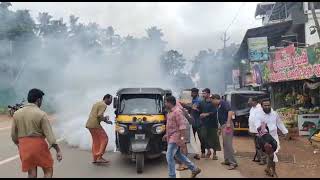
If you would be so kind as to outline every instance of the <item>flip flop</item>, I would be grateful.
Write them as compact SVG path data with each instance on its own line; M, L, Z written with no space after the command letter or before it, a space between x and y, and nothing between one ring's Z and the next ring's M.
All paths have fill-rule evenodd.
M101 159L96 161L95 163L109 163L110 161L103 158L101 158Z
M223 165L230 165L230 163L222 162L220 163Z
M186 167L179 167L175 170L180 171L188 170L188 168Z
M236 169L237 165L230 165L228 168L228 170L232 170Z

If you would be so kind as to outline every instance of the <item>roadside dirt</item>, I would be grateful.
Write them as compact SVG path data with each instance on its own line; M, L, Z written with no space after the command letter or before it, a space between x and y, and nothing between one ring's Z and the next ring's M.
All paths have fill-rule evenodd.
M316 178L320 177L320 153L313 154L315 149L307 140L307 137L303 137L299 136L301 137L297 137L293 140L288 141L288 140L281 139L280 142L281 150L280 148L279 154L287 154L295 156L295 163L280 162L276 164L276 170L279 177L286 178ZM252 161L253 157L238 157L239 165L239 169L242 175L246 177L253 178L267 178L264 172L265 166L262 166ZM234 138L234 147L236 151L241 152L255 152L254 147L253 140L248 136L239 136Z

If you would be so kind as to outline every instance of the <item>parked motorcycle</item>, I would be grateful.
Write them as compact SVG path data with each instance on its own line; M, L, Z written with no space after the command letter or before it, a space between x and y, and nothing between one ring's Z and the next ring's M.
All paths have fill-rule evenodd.
M20 102L22 103L16 104L14 106L8 105L8 111L10 116L13 117L13 114L19 109L23 107L25 100L24 99Z

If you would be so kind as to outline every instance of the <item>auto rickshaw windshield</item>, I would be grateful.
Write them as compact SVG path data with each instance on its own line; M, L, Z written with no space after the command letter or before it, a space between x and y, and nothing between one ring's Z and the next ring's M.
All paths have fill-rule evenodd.
M163 99L161 95L153 94L139 94L135 95L122 95L120 101L120 105L119 109L120 109L119 113L122 114L132 115L141 114L152 114L150 115L160 114L163 112L163 108L164 104L163 103Z
M249 108L248 102L249 98L253 97L264 98L262 97L267 97L267 95L257 94L233 94L232 96L231 105L231 109L234 110L242 110L251 108L250 106Z

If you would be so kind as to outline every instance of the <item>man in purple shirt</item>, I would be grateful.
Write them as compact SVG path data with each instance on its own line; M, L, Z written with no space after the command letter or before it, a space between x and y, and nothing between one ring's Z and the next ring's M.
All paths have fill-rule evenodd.
M168 144L166 157L168 165L169 177L172 178L176 178L175 167L175 161L174 157L176 157L179 161L187 166L192 172L191 178L193 178L197 176L201 171L201 169L200 169L193 164L186 156L181 153L180 148L181 147L185 145L185 141L186 137L185 138L186 125L186 121L182 111L177 105L176 107L176 101L175 97L169 95L166 99L165 105L166 107L169 111L167 115L166 134L163 138L163 140L166 140Z

